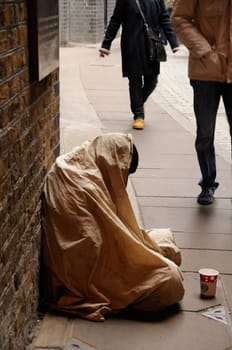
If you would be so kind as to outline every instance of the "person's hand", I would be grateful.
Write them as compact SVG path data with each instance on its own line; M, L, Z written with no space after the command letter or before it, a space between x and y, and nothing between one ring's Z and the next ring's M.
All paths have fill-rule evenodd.
M108 56L110 53L110 51L106 49L102 48L100 48L99 51L99 56L102 57Z
M206 63L205 63L208 68L210 66L212 70L212 65L214 70L216 71L221 70L224 72L226 72L227 66L227 60L225 56L220 53L217 52L213 50L207 53L203 56L203 61L204 59Z
M203 55L202 58L204 59L208 59L211 55L215 55L215 52L213 51L209 51Z

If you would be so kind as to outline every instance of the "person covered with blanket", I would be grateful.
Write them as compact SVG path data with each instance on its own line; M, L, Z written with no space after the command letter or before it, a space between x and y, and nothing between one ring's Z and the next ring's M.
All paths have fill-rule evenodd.
M158 311L177 303L181 300L184 294L183 279L179 266L181 262L181 256L180 251L176 245L170 229L151 229L146 231L139 226L133 211L126 189L129 175L136 171L138 164L138 152L130 134L114 133L101 135L80 145L67 154L59 156L49 172L46 179L44 190L44 206L42 252L43 262L41 270L42 304L51 310L57 310L93 321L103 321L105 317L127 308L146 311Z

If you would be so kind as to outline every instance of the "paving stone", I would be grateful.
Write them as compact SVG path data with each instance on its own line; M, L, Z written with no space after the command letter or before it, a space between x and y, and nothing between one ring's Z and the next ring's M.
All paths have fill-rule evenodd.
M142 151L138 148L139 151L141 155L140 157L140 161L139 163L141 168L146 168L151 169L149 168L166 169L173 169L177 167L177 164L181 165L183 172L185 172L185 169L192 169L195 162L196 166L197 166L196 162L195 155L185 154L171 154L173 155L166 154L162 154L162 156L158 153L153 152L153 156L151 158L151 155L147 152ZM135 139L136 141L136 136Z
M191 168L183 170L182 168L173 168L165 169L153 167L154 168L150 167L151 168L139 168L136 172L136 173L132 175L132 178L138 179L142 178L143 179L150 179L157 178L157 179L161 178L165 181L167 179L194 179L196 183L197 174L198 175L199 175L199 171L200 170ZM198 188L200 189L199 185Z
M73 333L73 337L94 346L98 349L105 350L135 350L148 349L171 350L175 349L182 350L190 349L193 350L223 350L228 349L231 345L231 340L228 333L227 327L221 323L207 318L198 313L186 312L181 312L176 315L173 315L168 318L161 321L147 321L124 319L119 318L115 319L110 319L103 323L93 323L86 321L77 319L72 321Z
M122 128L125 130L127 128L124 126L123 125L127 123L128 125L128 131L131 132L131 126L132 118L130 114L130 112L120 111L101 111L103 110L99 111L98 112L101 117L102 123L103 121L105 128L106 126L112 131L115 126Z
M224 290L225 298L230 310L230 314L232 314L232 273L231 271L230 275L221 275L221 277L223 285Z
M203 212L214 211L218 208L223 209L231 210L232 209L231 200L230 198L225 198L219 197L221 198L216 197L216 199L212 205L207 207L203 207L197 204L195 195L194 197L161 197L155 196L151 197L151 196L147 197L143 196L139 196L138 199L139 204L143 207L153 207L155 211L156 209L154 208L158 207L171 208L194 208L198 210Z
M41 324L41 328L38 334L38 336L34 341L31 346L30 349L36 350L41 348L50 349L56 348L57 349L62 349L65 344L66 338L68 334L68 328L69 322L67 318L66 317L50 315L51 314L46 314Z
M199 190L197 185L193 179L183 178L177 179L179 178L169 178L165 179L159 178L147 178L145 182L143 178L133 178L133 182L136 194L139 198L140 196L147 197L187 197L185 196L191 197L195 197ZM189 190L186 194L186 187Z
M204 249L200 250L190 249L181 249L182 257L182 270L188 272L197 272L201 268L212 268L218 270L222 274L231 274L232 251L228 251L208 250Z
M208 309L213 307L220 306L222 305L221 294L222 294L221 287L220 288L220 293L217 292L216 297L211 299L202 299L200 296L200 285L199 274L197 273L183 273L184 279L185 294L183 299L180 304L183 311L193 311L197 312Z
M145 178L147 179L135 177L134 176L133 181L135 190L138 197L142 196L145 197L181 197L195 197L195 207L204 209L204 207L200 206L196 203L196 199L201 190L194 179L190 177L191 178ZM215 199L217 200L223 198L230 199L230 194L228 193L229 185L230 180L228 179L227 185L225 182L225 187L220 187L215 193ZM209 209L214 206L211 206L206 208Z
M164 208L158 207L154 208L146 207L142 207L141 211L146 228L154 227L159 228L170 227L173 231L186 232L195 232L204 233L202 232L218 234L222 233L227 234L231 234L231 229L232 225L231 220L231 211L224 209L207 210L187 208L181 208L181 210L178 208Z
M180 248L187 248L205 250L203 249L214 250L232 250L232 234L204 233L205 234L199 233L174 232L174 235L176 243Z

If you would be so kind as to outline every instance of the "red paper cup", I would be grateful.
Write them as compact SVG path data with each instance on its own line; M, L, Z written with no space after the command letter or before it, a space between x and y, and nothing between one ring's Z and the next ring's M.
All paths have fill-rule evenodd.
M210 268L204 268L199 270L200 278L200 284L201 296L204 298L211 298L215 297L216 293L217 280L219 273L218 271Z

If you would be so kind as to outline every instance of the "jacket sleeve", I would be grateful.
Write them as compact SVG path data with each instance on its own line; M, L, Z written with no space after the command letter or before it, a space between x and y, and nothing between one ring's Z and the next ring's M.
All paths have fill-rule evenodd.
M179 45L176 35L171 26L170 17L168 11L167 11L164 3L163 0L160 1L161 7L160 22L160 26L162 29L172 49L178 47Z
M123 12L124 6L124 1L122 0L117 0L115 6L112 17L111 18L106 30L104 38L102 44L102 48L104 48L108 50L110 49L112 42L115 38L116 36L123 19L123 15L124 11Z
M194 23L195 19L195 15L197 14L197 6L198 0L177 0L174 6L171 17L171 22L174 29L177 35L180 40L189 50L191 54L196 57L201 57L212 51L212 49L209 43L198 29Z

